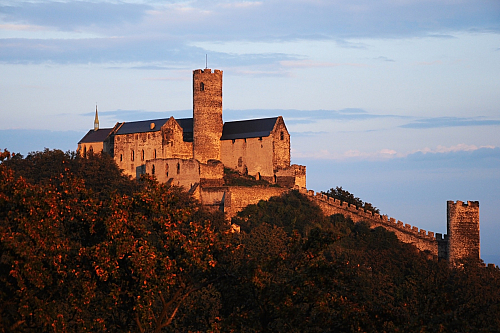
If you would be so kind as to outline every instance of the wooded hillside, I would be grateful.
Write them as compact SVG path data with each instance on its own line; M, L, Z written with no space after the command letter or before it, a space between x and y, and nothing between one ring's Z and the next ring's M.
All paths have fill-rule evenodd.
M466 262L459 268L450 268L446 262L436 262L410 245L399 242L395 235L381 228L371 229L363 222L355 224L341 215L325 217L317 206L296 191L247 207L231 222L241 226L241 232L235 234L221 213L206 211L182 189L161 184L148 176L137 182L124 177L112 159L105 155L91 155L84 159L73 153L46 150L23 157L0 151L0 318L0 332L70 332L93 331L132 332L437 332L500 332L500 270Z

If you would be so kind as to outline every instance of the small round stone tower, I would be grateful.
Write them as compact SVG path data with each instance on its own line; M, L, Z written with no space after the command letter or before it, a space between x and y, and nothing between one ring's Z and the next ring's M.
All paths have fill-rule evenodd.
M207 163L209 159L217 160L221 160L221 144L220 139L222 135L223 124L222 117L222 70L217 70L211 71L211 69L198 69L193 71L193 157L202 163Z

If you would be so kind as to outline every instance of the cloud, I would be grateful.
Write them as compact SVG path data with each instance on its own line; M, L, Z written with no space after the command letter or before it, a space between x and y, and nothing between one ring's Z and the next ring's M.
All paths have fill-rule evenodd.
M424 62L417 62L416 65L421 66L439 65L443 64L442 63L442 61L438 60L434 61Z
M121 38L92 38L70 39L26 39L22 38L0 39L0 63L29 64L51 63L66 64L71 63L84 64L93 63L116 64L134 64L130 67L137 69L163 69L184 66L190 67L191 63L199 63L203 59L207 51L199 47L189 45L177 39L137 39L129 37ZM222 64L227 68L233 66L274 65L283 60L293 59L293 56L279 53L253 54L238 55L226 53L210 51L210 62L215 65ZM279 70L275 65L275 71Z
M421 153L425 154L430 153L447 153L451 152L468 151L474 151L476 150L485 148L489 149L493 149L496 147L492 146L481 146L479 147L475 145L458 144L453 146L448 147L439 145L434 149L428 148L428 147L411 152L414 153Z
M406 117L395 115L381 115L368 113L366 110L357 108L345 108L347 109L335 110L307 110L285 109L252 109L240 110L224 109L224 115L225 119L247 119L259 117L267 117L280 115L286 118L286 124L306 124L324 120L340 120L344 121L361 120L380 118L404 118Z
M384 56L380 56L376 58L373 59L378 60L379 60L387 62L395 62L395 60L388 58Z
M287 61L280 61L280 64L285 67L298 68L315 68L320 67L318 68L331 67L345 66L360 67L364 67L368 66L366 64L346 63L338 63L324 62L320 62L309 60L289 60Z
M241 2L227 3L221 4L220 6L224 8L246 8L258 6L262 6L263 2L261 1L239 1Z
M62 30L73 30L85 27L99 26L104 27L127 23L137 23L145 16L147 11L154 8L148 5L129 3L113 3L105 1L98 2L80 1L57 2L55 1L44 1L42 2L22 2L9 6L0 6L0 11L3 15L3 20L7 22L23 23L33 25L51 27Z
M437 117L431 118L420 119L410 123L399 126L405 128L417 129L438 128L450 127L473 126L496 126L500 125L500 120L492 119L484 119L484 117L465 118L453 117Z
M43 31L50 30L46 27L43 27L34 25L20 24L0 24L0 31L3 30L10 31L8 30L15 31Z
M454 159L465 159L471 162L476 158L482 158L494 156L500 160L500 148L491 145L481 146L462 144L458 144L453 146L445 146L439 145L434 148L426 147L410 151L397 151L393 149L385 148L375 151L363 151L355 149L350 149L343 152L333 152L327 149L300 151L294 150L293 154L294 158L302 159L307 158L325 160L350 161L383 161L388 160L401 161L410 160L415 161L419 160L436 161ZM310 136L320 135L322 132L308 132ZM298 136L292 131L293 137Z
M10 5L0 6L0 24L6 37L1 42L0 61L17 63L34 62L76 63L89 62L149 62L164 59L168 61L185 61L207 52L189 45L202 41L262 41L331 40L348 47L367 47L355 40L362 38L404 38L418 36L440 36L459 31L486 31L500 32L500 21L497 14L500 10L500 2L491 0L471 0L434 2L411 0L405 2L361 0L353 4L351 0L325 1L220 1L158 2L76 1L9 1ZM278 54L237 56L219 53L216 58L232 64L243 64L281 62L281 66L298 68L329 67L341 65L358 66L362 64L338 64L331 62L316 62L296 59ZM33 29L51 30L55 32L68 31L77 32L83 36L97 36L101 39L87 39L77 42L69 39L35 40L9 40L9 29L28 30ZM384 61L392 60L382 57Z
M150 81L190 81L190 78L182 77L145 77L147 78L143 78L143 80Z
M108 120L112 120L116 122L140 121L150 119L169 118L170 116L174 116L174 118L187 118L192 117L192 110L181 110L173 111L157 112L141 110L123 110L119 109L117 110L103 111L99 111L99 117ZM96 114L93 112L87 112L79 114L81 116L93 116Z

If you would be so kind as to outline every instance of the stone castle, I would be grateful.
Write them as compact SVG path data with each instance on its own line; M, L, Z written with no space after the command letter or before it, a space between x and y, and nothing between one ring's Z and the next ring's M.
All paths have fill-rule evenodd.
M290 165L290 135L282 117L222 122L222 70L198 69L193 71L193 118L174 119L174 117L132 122L119 122L112 128L100 129L96 107L94 126L78 143L78 152L83 156L90 152L104 152L110 154L125 174L138 178L145 173L155 176L159 182L165 182L184 187L205 205L223 209L229 219L248 205L283 193L293 188L298 189L318 204L327 215L340 213L351 217L354 222L367 221L373 227L381 226L395 233L401 241L414 244L420 250L429 252L433 257L455 262L466 258L479 259L479 202L448 201L447 235L436 234L422 230L388 217L370 213L306 189L306 166ZM224 181L225 168L269 182L276 186L225 186Z

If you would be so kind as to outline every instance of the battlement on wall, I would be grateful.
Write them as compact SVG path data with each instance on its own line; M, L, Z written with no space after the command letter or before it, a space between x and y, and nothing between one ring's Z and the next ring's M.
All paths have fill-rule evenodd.
M212 73L212 70L208 68L204 69L197 69L192 72L195 74L207 73L206 74ZM214 69L213 73L216 74L220 74L221 72L222 71L218 69Z
M349 212L353 213L359 217L357 220L366 220L389 227L392 229L396 229L404 233L412 235L414 237L430 241L436 241L438 236L440 240L443 239L441 234L436 234L431 231L427 231L395 219L386 215L380 215L363 209L334 198L329 197L324 194L301 188L299 192L327 204ZM446 235L443 236L447 239Z
M458 206L474 208L479 208L479 201L469 201L465 202L461 201L456 201L456 203L453 201L448 201L449 204Z

